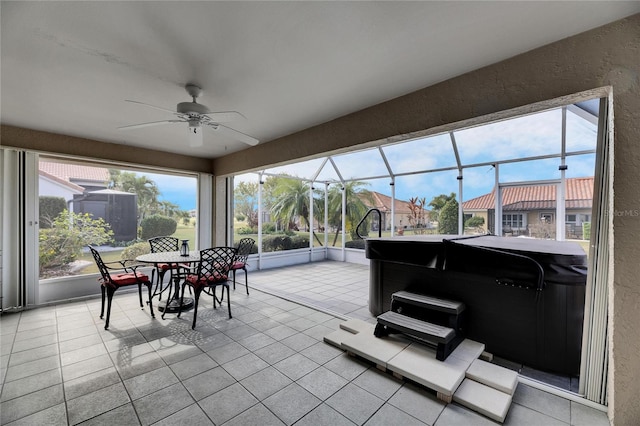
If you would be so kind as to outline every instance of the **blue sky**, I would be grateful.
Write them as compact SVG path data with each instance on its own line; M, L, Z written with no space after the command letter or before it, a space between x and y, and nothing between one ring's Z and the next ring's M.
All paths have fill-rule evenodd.
M562 138L562 112L557 109L457 131L454 133L462 165L469 165L561 153ZM392 170L396 174L457 166L449 134L444 134L386 146L382 148ZM333 159L343 179L356 179L369 183L368 189L391 195L390 178L364 179L368 177L388 175L387 169L377 147L369 150L334 156ZM413 196L424 197L429 201L439 194L458 193L457 170L453 170L395 177L396 198L406 200ZM499 165L501 183L537 180L560 179L560 158L555 158ZM596 126L568 111L567 122L566 152L576 152L595 149L597 132ZM463 199L467 200L490 192L495 184L494 168L488 165L464 169L463 190ZM595 161L594 153L568 157L566 177L580 177L593 176ZM269 173L287 173L294 176L310 178L318 171L324 159L315 159L300 163L269 169ZM339 180L338 176L330 162L326 164L318 176L318 180ZM244 174L240 179L255 179Z
M155 182L160 190L161 194L159 199L176 204L183 210L190 210L196 208L197 185L197 179L194 177L189 177L141 172L137 172L138 176L144 175Z

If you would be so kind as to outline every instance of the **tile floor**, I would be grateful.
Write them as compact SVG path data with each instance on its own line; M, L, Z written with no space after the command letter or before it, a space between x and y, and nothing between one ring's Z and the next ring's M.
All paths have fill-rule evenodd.
M147 308L140 310L136 293L115 293L110 329L105 331L99 316L100 300L96 298L0 316L1 375L0 424L7 425L140 425L356 425L487 425L495 423L456 404L444 404L430 392L407 382L403 382L323 342L323 336L336 328L344 316L369 319L366 303L369 270L363 266L330 261L249 273L250 295L245 294L243 285L231 293L233 319L228 320L226 308L212 309L210 298L202 298L196 330L190 330L192 312L185 312L180 319L168 313L163 321L158 314L153 320ZM575 402L520 384L505 423L509 425L609 425L604 413ZM338 317L276 296L286 291L288 297L335 313Z

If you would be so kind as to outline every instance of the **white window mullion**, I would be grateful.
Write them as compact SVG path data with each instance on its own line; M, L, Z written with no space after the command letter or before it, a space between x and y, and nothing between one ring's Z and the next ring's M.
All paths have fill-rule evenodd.
M30 152L25 152L23 165L24 171L24 225L24 240L23 238L25 261L24 268L24 272L26 288L26 299L27 305L36 305L40 302L39 297L39 194L38 186L39 168L39 161L38 154Z

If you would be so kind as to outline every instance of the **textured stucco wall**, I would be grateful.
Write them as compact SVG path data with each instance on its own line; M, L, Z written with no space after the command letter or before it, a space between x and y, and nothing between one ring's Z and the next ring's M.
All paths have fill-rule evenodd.
M332 121L213 161L216 175L225 175L331 152L337 152L400 134L445 128L456 122L473 120L484 115L494 115L502 111L565 96L598 88L611 86L613 91L615 140L614 145L614 234L613 285L610 289L610 309L611 327L609 415L616 425L637 425L640 418L640 405L637 401L640 390L640 275L640 212L640 182L638 176L640 158L640 14L549 45Z

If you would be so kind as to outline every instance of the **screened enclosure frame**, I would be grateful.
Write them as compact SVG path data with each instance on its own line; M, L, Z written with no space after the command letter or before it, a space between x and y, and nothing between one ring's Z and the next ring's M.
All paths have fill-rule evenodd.
M595 144L591 149L567 149L567 120L569 111L575 119L582 120L596 127L597 133L598 115L581 106L591 102L591 107L597 112L598 98L589 101L541 110L504 119L420 137L408 137L402 140L382 141L376 146L316 158L300 162L292 162L285 165L248 172L257 175L262 187L265 177L277 177L295 179L309 183L310 188L324 186L325 196L330 185L339 185L343 188L348 182L387 180L390 187L391 201L391 236L397 236L396 224L396 182L398 178L432 174L442 172L457 172L458 234L464 234L464 216L463 207L465 171L479 167L492 168L494 172L494 188L520 184L531 185L531 181L521 182L501 181L500 165L555 159L559 160L557 166L560 177L544 181L558 180L557 191L556 218L564 218L565 193L567 166L567 158L596 154ZM465 150L458 141L458 135L467 130L551 112L560 111L561 118L557 144L557 152L486 161L466 161L461 157ZM446 138L450 148L451 157L450 164L442 167L420 168L413 170L399 170L389 153L391 149L412 143L432 141L439 138L442 144ZM363 154L375 159L377 166L376 173L349 176L347 168L338 163L348 157L356 157ZM502 207L498 191L495 201L494 217L495 229L493 234L502 235ZM564 220L557 220L557 240L565 239ZM304 176L287 173L287 169L292 167L309 171ZM263 216L262 197L259 195L258 216L261 220ZM262 223L259 223L259 250L262 250ZM310 234L310 249L313 250L312 232L316 230L311 225ZM310 189L310 205L313 212L313 189ZM328 237L328 225L325 219L325 241ZM343 196L342 218L345 216L344 208L345 200ZM342 225L342 238L344 246L345 230ZM308 219L310 224L315 223L311 214ZM351 160L347 164L353 164L357 160ZM325 212L328 207L325 203Z

